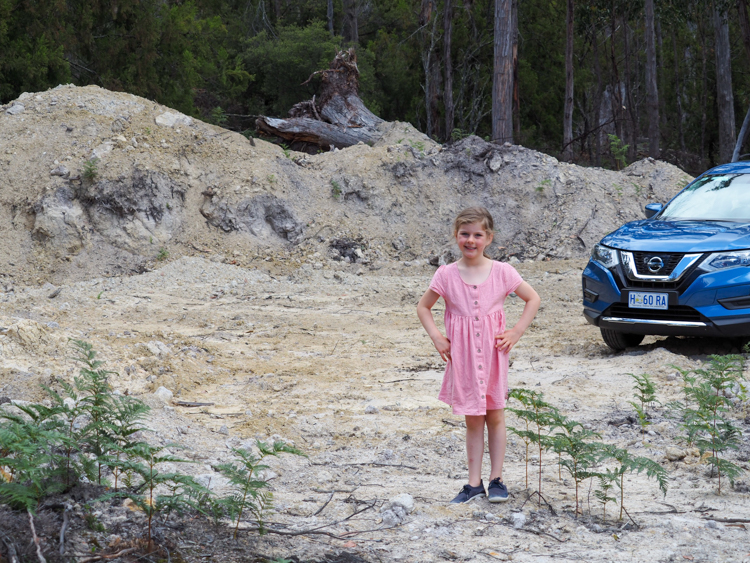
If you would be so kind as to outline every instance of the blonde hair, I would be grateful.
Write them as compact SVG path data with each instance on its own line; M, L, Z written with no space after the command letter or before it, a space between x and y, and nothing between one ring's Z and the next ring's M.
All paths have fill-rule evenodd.
M455 239L460 228L465 225L470 224L479 223L486 232L488 236L494 236L494 223L491 213L484 207L478 206L465 209L458 214L454 222L453 235ZM485 257L490 258L486 248L483 253Z
M489 211L484 207L470 207L460 212L454 221L453 236L455 237L458 233L459 229L464 225L476 223L480 223L487 234L494 234L494 221Z

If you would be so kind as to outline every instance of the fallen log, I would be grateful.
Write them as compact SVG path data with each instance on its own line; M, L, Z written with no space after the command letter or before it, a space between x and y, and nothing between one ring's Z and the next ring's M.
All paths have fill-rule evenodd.
M358 96L358 79L359 75L354 48L337 53L328 69L316 72L308 80L319 73L322 77L320 95L311 100L298 103L290 109L289 118L284 119L261 116L256 121L256 128L261 134L277 137L287 142L294 148L312 145L325 150L351 146L361 142L371 145L381 137L383 133L377 128L384 121L369 110Z

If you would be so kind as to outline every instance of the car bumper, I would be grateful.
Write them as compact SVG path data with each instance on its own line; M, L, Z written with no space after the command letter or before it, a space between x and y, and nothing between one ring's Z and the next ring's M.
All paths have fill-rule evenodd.
M583 293L584 317L590 324L600 327L633 334L673 336L671 335L730 337L750 335L750 268L737 268L721 272L708 273L697 277L683 293L671 292L669 309L662 311L646 311L627 308L627 290L618 286L612 273L595 262L589 262L583 274ZM666 291L653 287L654 292Z

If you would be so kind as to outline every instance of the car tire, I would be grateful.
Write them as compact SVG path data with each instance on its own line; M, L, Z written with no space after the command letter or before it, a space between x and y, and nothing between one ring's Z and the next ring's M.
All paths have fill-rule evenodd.
M613 351L620 351L630 347L638 346L644 338L644 335L626 333L604 328L600 328L601 334L604 341Z

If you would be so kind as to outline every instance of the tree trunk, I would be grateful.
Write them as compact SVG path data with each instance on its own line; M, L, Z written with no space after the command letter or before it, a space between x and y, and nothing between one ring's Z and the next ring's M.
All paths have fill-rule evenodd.
M666 78L664 52L664 43L661 23L661 19L657 17L655 20L655 26L657 49L658 56L657 63L657 80L658 90L661 94L659 97L659 107L660 129L666 131L668 128L668 123L666 118L665 99L665 94L667 90L665 82ZM664 69L660 73L658 69Z
M512 47L514 31L512 27L512 0L495 0L494 21L494 40L492 114L492 140L499 143L513 142L513 129L512 118L513 106L512 101L513 89Z
M748 15L747 0L737 0L737 3L739 15L739 20L743 41L748 59L750 62L750 22L748 19Z
M748 127L750 124L750 108L746 115L741 128L734 150L732 158L732 162L736 162L739 160L742 146L747 133Z
M637 153L638 129L638 118L634 100L632 93L632 81L631 65L629 28L627 18L623 17L622 21L623 35L623 42L625 62L625 75L624 79L625 87L625 97L626 115L630 117L627 121L628 130L628 156L631 161L635 160Z
M354 145L361 142L371 145L382 136L377 127L384 121L368 110L358 95L358 71L354 49L337 53L328 70L318 71L322 76L319 98L297 104L289 111L290 119L279 119L262 116L256 120L256 128L263 134L279 137L290 143L297 144L300 149L305 149L304 145L311 145L325 149L334 147L341 148Z
M520 142L521 134L520 111L519 78L518 80L518 0L513 0L512 7L512 16L513 42L513 120L514 136L516 142Z
M424 83L423 88L425 96L426 134L432 138L435 133L437 125L437 103L436 99L437 85L435 66L436 66L435 56L437 29L437 18L432 19L432 0L422 0L423 15L427 18L424 22L423 27L425 27L432 21L431 29L426 32L428 40L426 45L423 47L421 55L424 75Z
M701 168L706 168L706 137L707 115L708 82L707 73L707 31L700 25L702 52L702 77L701 100L701 127L700 148Z
M574 29L574 0L567 0L566 29L565 72L566 77L565 86L564 112L563 135L563 147L562 156L564 161L571 161L573 154L572 144L573 134L573 120L574 86L573 51Z
M334 36L334 20L333 22L334 11L333 0L327 0L327 15L328 29L331 35Z
M596 80L596 92L594 98L594 113L595 151L594 162L597 167L601 166L601 109L603 86L600 61L599 59L598 36L596 29L593 29L592 50Z
M445 139L450 140L453 131L454 123L453 79L453 72L451 51L452 43L452 34L453 12L451 0L444 0L444 30L443 43L444 49L443 53L444 71L444 97L445 119Z
M655 37L654 6L654 0L645 0L645 22L646 44L646 81L648 116L649 124L648 130L649 138L649 155L654 158L659 158L660 154L660 136L659 103L657 81L657 67Z
M611 93L612 117L614 121L614 127L616 136L621 140L624 139L622 118L623 100L618 68L617 63L615 46L617 23L614 0L612 4L610 43L610 55L612 67L611 78Z
M716 80L717 86L717 101L719 122L718 126L719 134L719 164L731 161L735 140L735 121L731 71L731 58L727 12L720 12L714 7L713 19L715 35Z
M682 94L683 86L679 63L677 38L673 27L672 29L672 38L674 53L675 91L676 95L677 125L680 149L684 154L686 151L685 140L683 128L684 114L682 106Z
M433 49L430 56L430 71L432 75L430 82L429 97L429 111L431 115L432 130L428 136L432 138L442 138L442 126L440 116L441 79L440 64L438 49Z
M343 33L344 41L349 44L358 44L358 39L357 0L343 0L344 20L344 26Z

